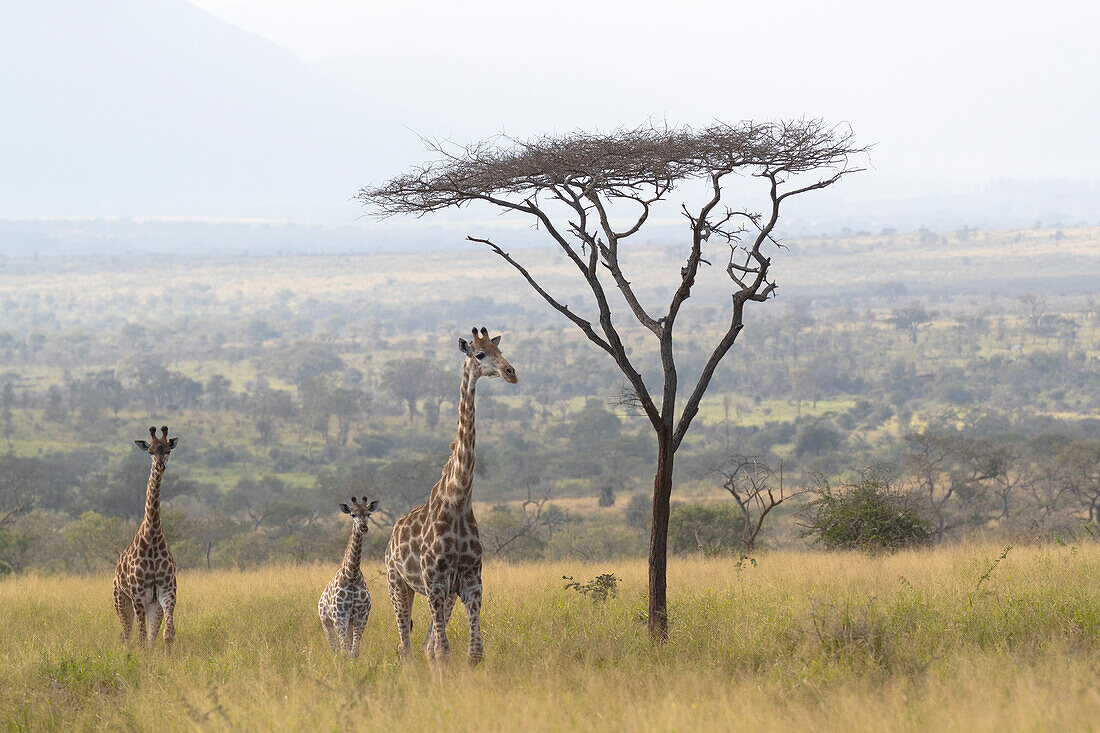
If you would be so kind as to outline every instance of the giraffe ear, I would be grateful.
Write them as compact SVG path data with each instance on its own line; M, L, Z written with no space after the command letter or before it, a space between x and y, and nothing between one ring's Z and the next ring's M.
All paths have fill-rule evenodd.
M501 339L501 335L497 335L491 339L491 342L495 345L499 345Z
M168 445L170 451L175 448L178 442L178 437L173 437L168 440Z
M351 514L351 510L347 504L345 503L341 503L340 505L342 512L347 514Z
M463 353L469 355L470 353L470 347L466 340L462 338L458 339L459 346L459 350Z
M135 440L134 442L136 447L140 450L144 452L148 452L149 448L149 442L142 440Z
M370 502L366 508L366 511L369 513L373 512L379 504L379 500L375 499Z

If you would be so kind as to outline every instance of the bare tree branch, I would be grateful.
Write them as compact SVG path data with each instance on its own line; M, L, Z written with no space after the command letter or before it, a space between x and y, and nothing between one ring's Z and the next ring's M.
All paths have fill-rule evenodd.
M804 488L791 492L786 491L783 481L782 461L777 471L773 469L759 457L735 454L728 458L722 467L715 471L723 478L722 486L736 502L743 516L742 537L742 546L745 553L751 553L768 514L776 507L791 498L808 493L809 489Z
M466 236L468 241L485 244L491 248L493 252L503 259L519 272L531 286L544 300L578 326L591 341L606 351L612 352L610 345L596 333L590 322L582 318L557 300L538 284L525 267L519 263L500 247L488 239Z
M547 488L543 495L533 498L531 488L527 488L527 498L520 504L524 519L520 526L507 536L494 539L494 553L499 555L510 545L522 537L536 531L540 528L543 509L550 499L551 488Z

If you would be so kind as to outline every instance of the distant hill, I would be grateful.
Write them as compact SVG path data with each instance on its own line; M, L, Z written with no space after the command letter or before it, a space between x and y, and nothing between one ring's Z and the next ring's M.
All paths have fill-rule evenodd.
M339 86L331 69L319 72L282 47L230 25L183 0L1 0L0 5L0 219L23 220L1 226L0 252L26 253L29 246L42 253L105 252L190 247L197 251L330 251L379 248L461 246L465 230L487 233L483 224L464 228L470 210L433 215L418 229L405 222L388 231L358 220L362 212L351 198L361 186L381 180L425 158L419 139L402 125L402 111ZM875 170L827 191L791 202L781 224L787 237L897 230L1015 227L1100 225L1100 183L1075 181L995 182L968 192L933 192L918 198L899 198L879 189ZM348 230L234 226L134 222L151 218L263 220L352 225ZM678 236L679 229L659 229L653 221L645 236L656 242ZM534 244L540 237L527 229L511 231L509 240ZM26 220L72 219L109 221L50 222ZM485 135L497 132L494 122L486 121ZM382 65L372 74L388 74Z
M998 180L961 192L931 192L923 196L879 198L871 194L858 197L842 197L843 190L797 201L798 225L804 233L838 233L847 228L853 232L864 229L874 233L885 227L911 231L924 227L939 230L961 229L965 226L980 229L1008 229L1040 227L1100 226L1100 182L1062 179L1038 181Z
M332 85L283 48L234 27L181 0L4 0L0 5L0 217L81 216L214 216L349 220L359 213L349 200L358 187L401 166L412 154L400 151L400 140L417 150L417 140L398 125L385 122L385 111Z

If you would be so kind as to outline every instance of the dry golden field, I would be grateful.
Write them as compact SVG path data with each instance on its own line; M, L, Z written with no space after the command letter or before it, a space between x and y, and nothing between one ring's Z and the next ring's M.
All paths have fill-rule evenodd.
M1001 546L971 544L883 557L822 552L774 552L739 566L731 559L677 560L670 567L671 639L654 647L638 617L644 608L645 570L643 562L491 564L485 568L485 662L475 669L465 665L465 616L456 610L451 629L453 659L437 673L417 654L404 667L396 661L394 621L378 567L365 568L375 603L358 661L332 658L314 609L332 566L273 567L239 572L191 572L181 575L177 645L171 657L120 647L107 576L13 576L0 581L0 716L7 729L262 730L959 730L1097 730L1100 705L1100 545L1012 548L1000 562ZM621 594L601 606L564 587L563 574L586 580L606 571L622 577ZM413 641L419 643L426 627L425 601L418 599Z

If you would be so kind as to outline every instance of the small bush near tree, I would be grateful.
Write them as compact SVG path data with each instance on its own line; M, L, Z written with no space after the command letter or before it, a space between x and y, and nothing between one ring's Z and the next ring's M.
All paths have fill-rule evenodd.
M585 583L578 582L571 576L562 576L562 579L569 581L563 588L571 589L590 599L594 604L604 603L611 598L617 597L619 592L618 586L620 579L612 573L604 573Z
M918 496L912 492L892 484L888 478L864 475L859 481L834 487L822 478L816 498L811 501L804 516L802 537L810 537L828 549L855 549L874 552L887 551L930 544L932 537L932 524Z
M738 508L729 504L712 505L697 503L673 504L670 516L668 532L669 548L672 553L687 554L701 552L706 555L716 555L733 552L740 548L744 518Z

